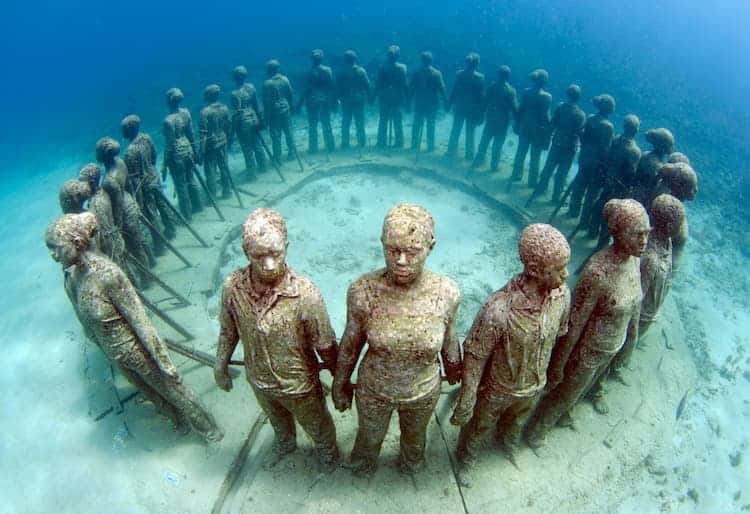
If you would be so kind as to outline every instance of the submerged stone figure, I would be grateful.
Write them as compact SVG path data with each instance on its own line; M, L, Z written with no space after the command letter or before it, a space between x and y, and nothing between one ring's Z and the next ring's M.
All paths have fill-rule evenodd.
M91 190L89 184L80 180L72 179L65 182L61 187L59 194L59 202L63 214L76 214L84 211L84 204L91 196Z
M293 102L293 90L287 77L280 73L280 62L272 58L266 64L266 74L267 78L264 82L262 88L262 100L264 108L264 118L268 125L272 144L272 152L274 160L281 164L281 154L282 150L281 141L282 133L286 141L288 158L293 159L296 155L296 149L291 122L291 113Z
M635 179L634 192L634 198L639 201L645 206L650 205L657 183L658 177L658 172L661 167L667 160L674 149L674 138L671 132L663 127L646 131L646 141L652 145L652 150L645 153L640 160Z
M333 133L331 125L331 112L337 108L338 103L334 78L331 68L322 64L324 57L324 52L318 48L311 52L312 67L306 77L305 88L297 106L298 111L304 102L307 110L308 126L308 152L315 154L318 150L318 124L320 123L327 152L333 152L335 148Z
M236 66L233 72L233 77L237 88L231 94L231 107L232 131L233 135L230 139L237 138L244 157L246 177L250 179L255 179L253 169L260 173L265 172L265 157L260 139L260 130L263 122L260 115L260 110L255 87L250 83L246 82L247 71L244 66Z
M483 165L490 142L492 142L490 172L498 171L499 160L506 137L509 124L516 117L518 110L518 103L516 90L509 82L511 71L507 65L501 65L497 71L497 80L490 85L486 92L485 101L486 120L478 149L472 168L476 168Z
M418 150L421 145L422 134L426 132L427 152L433 152L435 147L435 121L440 102L447 107L448 103L445 85L442 74L432 63L433 57L431 52L425 51L419 56L423 66L413 74L409 87L409 99L414 101L414 113L411 146L412 150Z
M335 406L340 412L350 408L353 396L353 386L350 379L365 343L369 345L358 371L356 395L358 430L351 458L355 474L368 474L376 469L379 452L394 409L399 413L401 435L399 464L401 470L408 473L416 472L423 466L427 427L439 397L441 380L438 354L441 358L450 384L459 382L461 365L458 340L455 329L456 313L460 298L458 288L452 280L424 269L424 264L435 243L433 218L423 207L410 204L399 204L390 209L384 221L381 238L387 267L361 276L352 283L347 293L347 322L341 345L332 391Z
M309 279L297 273L286 264L287 230L283 218L275 211L261 207L252 212L243 225L243 249L249 261L249 265L234 272L226 279L223 290L216 366L214 372L217 385L226 392L232 389L232 381L228 372L228 364L239 340L243 343L246 374L259 405L268 416L276 436L276 453L280 457L296 449L296 420L314 442L319 461L324 471L333 471L338 461L335 427L326 405L319 375L321 369L335 370L337 356L336 341L324 302L318 289Z
M380 66L373 97L379 99L379 118L377 140L378 147L384 148L390 144L388 140L389 134L393 136L393 146L400 149L404 144L402 110L406 105L408 97L407 68L403 63L398 62L400 55L400 47L391 44L387 51L387 61Z
M510 181L522 180L525 158L530 149L530 158L528 183L529 187L536 187L540 166L541 152L549 147L551 134L550 115L552 96L543 88L549 82L549 75L545 69L537 69L530 73L529 78L533 85L523 91L514 129L519 138L518 146L513 165L513 170Z
M450 158L455 157L462 128L465 124L465 159L471 161L474 157L474 144L475 128L482 123L484 112L484 74L477 72L480 62L480 57L477 53L471 52L465 58L465 67L457 73L456 80L450 95L448 104L453 108L453 121L446 156Z
M171 361L166 348L150 321L136 291L121 269L107 258L91 249L97 228L96 217L91 213L66 215L50 224L44 238L53 258L62 265L64 272L65 290L87 337L94 342L156 409L171 419L180 433L189 431L191 425L209 442L221 441L223 432L192 390L185 385L177 369Z
M366 70L357 64L357 54L352 50L347 50L343 55L345 65L339 73L337 83L338 97L341 103L342 111L342 125L341 148L348 149L350 144L350 129L352 117L355 123L357 142L360 148L366 147L365 123L364 112L366 102L370 96L371 88L369 79Z
M614 239L613 245L598 252L591 257L580 275L574 291L568 333L559 339L554 348L548 372L549 392L540 404L531 422L526 441L533 447L541 446L549 429L557 423L573 423L568 417L562 419L591 388L595 386L594 406L601 414L608 410L598 383L614 357L624 345L634 344L638 337L638 326L641 302L643 297L638 258L645 250L650 227L645 209L633 199L612 199L605 206L604 215Z
M207 104L200 112L199 132L200 142L200 152L203 157L205 177L208 190L212 196L216 198L216 187L217 181L221 184L222 198L229 198L232 194L230 183L230 171L228 165L227 148L231 144L232 128L228 106L218 101L221 89L217 84L211 84L204 89L204 100Z
M570 293L566 284L570 248L564 236L549 224L531 224L523 230L519 244L519 254L525 269L501 289L490 296L479 312L464 345L464 357L461 393L450 422L462 426L458 442L457 455L464 485L468 485L469 478L466 473L475 461L483 435L497 425L506 450L511 453L518 444L525 424L542 395L547 381L547 367L557 337L563 336L567 331L570 302Z
M551 125L553 132L551 146L537 188L539 194L546 193L550 179L554 176L553 185L552 201L555 205L560 202L567 179L568 174L574 159L586 121L586 114L578 105L582 91L579 86L571 83L566 92L566 101L559 104L555 109L552 116Z
M698 181L697 174L689 164L683 161L665 163L658 171L658 182L656 188L656 194L669 193L682 202L694 200L698 190ZM689 236L687 217L684 216L678 231L671 236L673 263L673 269L677 269Z
M163 132L165 143L164 169L162 173L162 179L165 179L165 172L168 167L173 181L180 211L184 218L189 221L193 214L202 210L199 188L194 175L196 164L201 164L201 157L195 142L190 112L186 108L181 108L180 104L184 97L183 93L177 88L170 88L166 94L167 103L171 113L165 117L163 124Z

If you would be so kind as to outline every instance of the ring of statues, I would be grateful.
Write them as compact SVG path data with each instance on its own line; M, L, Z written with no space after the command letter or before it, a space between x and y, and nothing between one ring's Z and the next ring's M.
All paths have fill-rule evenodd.
M242 192L229 170L227 152L236 139L245 161L244 178L251 181L272 168L284 182L284 168L303 165L294 140L293 114L305 107L308 120L308 155L319 151L318 128L320 124L327 157L350 148L351 123L361 152L366 147L365 106L378 101L377 148L398 151L404 146L403 113L413 109L411 151L435 152L435 119L440 105L454 114L445 160L456 168L458 143L463 130L468 176L485 166L489 150L489 173L498 173L500 155L510 126L519 137L507 187L508 192L526 177L527 207L550 190L555 207L550 223L562 208L578 223L568 238L550 224L534 223L523 228L517 248L523 271L490 296L481 307L467 336L460 342L455 322L461 294L454 280L424 267L436 244L434 217L421 205L397 203L386 214L380 236L386 265L354 280L346 291L347 323L340 339L335 336L321 293L313 282L287 265L287 222L272 208L255 208L242 225L242 247L249 263L223 279L216 356L208 356L217 386L228 393L234 387L230 365L243 365L256 399L275 432L275 451L280 458L296 449L295 421L313 441L321 471L330 472L340 464L336 428L325 401L320 375L324 369L333 376L332 397L336 410L357 409L358 429L349 461L355 475L373 474L393 410L398 412L401 431L399 470L415 474L424 464L426 430L444 381L461 386L450 422L461 428L455 452L459 482L467 486L484 436L492 430L510 456L521 444L540 448L553 427L572 425L571 408L587 397L598 413L608 412L602 381L620 377L641 337L653 323L668 292L688 236L684 202L695 198L698 179L687 158L674 150L674 137L663 127L645 132L652 149L642 154L635 140L641 124L635 115L626 115L619 135L608 118L615 110L615 99L605 93L593 98L595 113L587 116L579 105L581 88L569 85L565 99L553 107L546 70L533 70L519 99L510 81L511 69L501 65L487 88L477 53L470 53L449 94L429 52L421 53L422 66L410 76L392 45L373 85L351 49L344 54L344 67L334 75L321 50L311 52L312 65L297 99L277 60L266 62L266 78L258 95L243 66L235 67L229 107L220 101L221 89L215 83L206 87L196 137L190 112L180 106L184 94L176 87L167 91L161 171L157 171L157 148L134 114L122 119L122 138L129 143L120 158L120 143L107 136L95 143L96 160L62 185L59 197L63 215L49 225L44 236L52 257L62 265L65 289L85 333L137 389L183 433L195 429L209 442L221 441L224 432L169 358L168 349L181 351L177 343L165 344L146 313L164 314L141 293L153 284L170 287L151 271L157 259L168 251L190 264L170 241L184 228L203 246L209 246L191 225L192 215L209 206L223 219L220 203L234 196L242 207ZM596 251L585 260L572 293L567 286L570 240L580 233L597 241ZM336 148L330 118L341 108L341 148ZM168 173L175 185L176 207L166 196L162 185ZM568 174L578 154L578 174L569 182ZM242 362L231 358L241 342ZM474 132L484 125L476 152ZM283 159L282 135L289 155Z

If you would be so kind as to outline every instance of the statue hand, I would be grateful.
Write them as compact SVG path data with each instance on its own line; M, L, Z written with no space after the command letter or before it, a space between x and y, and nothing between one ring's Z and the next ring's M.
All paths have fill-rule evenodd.
M548 371L548 381L547 386L548 390L554 389L556 387L562 382L564 377L563 370L558 367L550 367Z
M351 407L353 396L353 389L351 383L349 383L342 387L340 387L335 385L332 390L332 396L335 408L342 412L347 410Z
M224 369L220 368L214 368L214 375L215 381L218 387L223 390L228 392L232 390L233 384L232 380L228 373Z
M470 419L472 414L470 410L465 410L459 402L450 419L450 424L457 426L462 426L466 424Z

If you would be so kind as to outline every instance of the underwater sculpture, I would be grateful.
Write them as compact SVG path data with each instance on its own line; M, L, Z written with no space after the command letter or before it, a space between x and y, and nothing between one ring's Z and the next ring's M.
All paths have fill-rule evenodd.
M91 190L89 184L80 180L72 179L67 181L61 186L58 197L61 209L63 214L76 214L84 211L84 203L91 197Z
M604 94L593 97L592 102L598 112L587 117L581 138L581 147L579 155L579 170L571 186L570 203L567 216L575 218L581 215L581 220L585 223L591 215L596 200L599 196L604 185L604 179L608 159L614 135L614 126L608 118L615 111L616 105L615 100L611 95Z
M286 142L288 158L293 159L297 154L291 122L291 114L293 103L293 90L287 77L280 73L280 64L278 60L273 59L266 62L265 69L267 79L263 82L262 89L263 116L268 126L272 143L272 152L274 160L281 164L281 154L282 150L281 139L283 134Z
M448 100L446 94L446 88L442 74L433 64L432 52L426 51L420 54L422 67L413 74L409 87L409 100L414 102L414 114L412 130L411 146L412 150L418 150L421 144L422 134L426 132L427 151L432 152L435 148L435 121L440 102L442 101L444 106L448 106Z
M534 194L538 195L546 193L550 179L554 176L552 198L552 202L556 204L560 202L567 179L568 174L571 167L580 143L580 138L586 122L586 114L578 104L581 94L581 88L575 84L571 84L566 91L566 101L558 104L554 110L551 121L551 128L553 132L551 144L547 158Z
M652 145L652 150L643 154L636 172L634 188L634 198L640 202L645 206L649 206L658 180L658 172L662 165L664 165L674 149L675 140L671 132L665 128L658 128L646 131L646 141Z
M233 78L237 88L231 92L231 102L232 136L229 140L237 139L244 157L246 178L251 179L255 178L253 170L261 173L265 171L265 156L259 138L261 137L259 132L263 122L260 115L260 110L256 90L253 84L246 81L247 71L245 67L240 65L233 69Z
M331 123L331 112L337 110L338 102L334 77L331 68L322 64L324 57L324 52L320 49L314 49L311 53L312 67L305 77L305 87L298 103L297 110L299 111L304 103L307 111L308 127L308 153L314 153L318 152L318 124L320 123L327 153L333 152L335 148L334 138Z
M165 95L170 112L163 121L163 133L165 141L165 153L162 172L162 179L166 178L165 174L168 168L172 178L177 196L179 209L184 218L189 221L193 213L202 211L202 204L198 185L194 176L196 172L195 165L202 162L194 137L190 112L179 106L185 95L177 88L170 88Z
M390 145L389 137L393 137L392 147L403 148L404 142L402 112L406 106L408 97L407 66L399 62L400 54L400 48L396 45L392 45L387 48L386 61L381 66L378 72L373 97L379 99L379 119L377 137L377 147L384 148Z
M514 126L514 130L519 138L517 150L514 160L512 174L510 178L511 182L521 180L523 176L523 168L527 153L530 153L528 185L532 188L536 187L540 166L541 152L549 147L551 134L550 115L552 96L543 88L549 81L548 71L541 69L536 69L529 74L529 79L533 85L525 89L522 95Z
M462 426L458 442L457 453L463 485L469 485L468 472L475 460L484 434L496 426L507 452L512 452L519 443L523 428L543 394L547 379L547 367L556 340L567 332L570 306L570 293L566 284L570 248L564 236L554 227L544 224L531 224L523 230L519 243L519 255L525 270L514 277L501 289L492 294L481 308L464 343L464 355L461 392L450 423Z
M246 374L258 403L267 415L275 433L275 449L278 458L296 450L296 420L314 442L321 470L329 472L335 468L339 457L333 420L327 408L319 375L321 368L334 372L337 359L336 340L322 296L316 286L307 278L298 274L286 264L286 253L288 244L286 224L278 212L265 208L259 208L252 212L243 225L243 248L250 265L233 272L224 283L221 303L220 330L214 374L217 385L227 392L233 388L228 366L233 352L239 341L243 343ZM316 354L323 362L319 366Z
M203 157L203 163L207 188L212 197L216 198L216 187L217 181L221 183L222 198L229 198L232 194L230 182L227 152L227 148L231 144L232 130L231 118L227 106L219 101L221 89L219 85L211 84L204 89L204 100L207 105L200 110L199 131L200 152Z
M446 157L451 158L455 157L461 132L465 124L465 160L473 161L475 151L474 140L476 127L482 123L484 114L484 98L485 92L484 75L478 71L480 60L479 54L472 52L465 57L465 67L458 72L449 98L448 105L453 108L453 120L446 153Z
M364 111L366 103L371 94L371 87L367 72L363 67L357 64L357 54L352 50L346 50L343 56L345 66L338 72L336 84L338 97L341 103L342 111L342 124L341 149L348 149L350 144L350 129L352 118L354 119L356 131L357 142L360 148L367 147L367 142L365 132L365 126Z
M683 160L672 162L673 153L669 162L659 168L657 185L655 189L655 195L667 193L672 195L682 202L694 200L698 190L698 177L691 165ZM671 236L673 261L673 268L677 268L689 236L687 217L684 216L678 231Z
M498 171L499 160L507 134L507 130L511 121L515 119L518 109L518 103L516 90L509 82L512 70L506 65L500 65L497 70L497 78L488 88L485 95L484 107L486 119L476 156L472 164L472 168L476 168L484 164L488 147L492 141L490 172Z
M389 210L384 221L381 238L386 262L386 268L362 275L350 285L347 295L347 323L341 342L332 391L335 406L340 412L349 409L355 396L358 416L358 430L351 456L354 474L363 475L373 472L377 466L377 460L393 411L398 411L401 431L399 466L403 472L414 473L423 466L427 427L439 397L441 380L438 354L441 358L450 384L460 381L461 365L458 339L455 328L456 314L460 298L458 287L452 280L424 269L425 262L435 244L433 218L424 207L411 204L398 204ZM369 345L359 368L355 395L351 377L365 343Z
M568 333L556 342L548 372L549 393L541 402L531 421L527 435L527 443L533 447L541 446L549 429L559 422L573 422L568 419L560 420L590 389L594 388L594 405L597 412L605 413L607 408L599 381L620 349L637 341L640 306L643 297L638 258L645 250L650 227L647 213L641 204L631 199L612 199L605 206L604 215L615 244L596 253L590 258L580 276L574 290Z
M53 258L63 266L66 292L87 337L96 344L155 408L173 421L178 431L187 433L191 425L209 442L222 440L223 432L192 390L185 385L177 369L171 361L166 349L147 316L138 294L121 269L111 261L91 248L97 229L97 218L91 213L65 215L49 225L45 234L45 240Z

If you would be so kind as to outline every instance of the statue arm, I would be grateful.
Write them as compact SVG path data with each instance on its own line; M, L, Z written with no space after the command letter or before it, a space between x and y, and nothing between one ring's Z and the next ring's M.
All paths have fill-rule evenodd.
M681 225L677 234L672 239L672 259L673 273L678 270L680 261L689 236L689 231L687 219L685 219Z
M205 155L206 144L208 137L208 115L205 109L200 112L199 129L199 153L201 156Z
M443 345L441 351L441 356L443 364L449 384L454 384L460 382L462 369L459 340L456 331L456 324L457 312L460 301L460 296L456 287L455 300L450 310L446 325Z
M303 317L303 326L306 340L319 356L322 361L322 368L327 369L333 374L336 369L338 350L336 343L336 339L324 301L319 291L316 289L314 293Z
M233 283L231 275L226 281L223 288L222 294L220 318L220 330L217 347L216 361L214 368L214 375L217 385L222 389L226 391L231 390L232 386L231 378L228 371L229 362L239 341L239 332L232 311L230 299Z
M347 323L341 340L332 389L332 393L336 409L342 411L350 408L353 395L353 387L351 383L351 377L360 354L367 338L363 313L361 308L364 298L362 292L355 289L358 284L354 283L350 288L347 297Z

